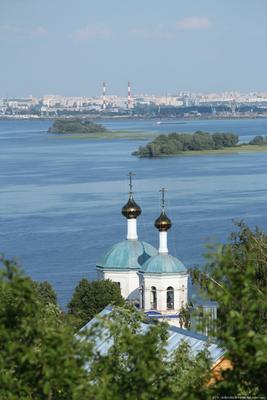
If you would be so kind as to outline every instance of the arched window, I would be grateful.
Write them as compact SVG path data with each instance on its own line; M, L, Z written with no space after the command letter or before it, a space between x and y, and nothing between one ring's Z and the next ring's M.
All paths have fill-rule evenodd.
M156 287L152 286L151 289L151 309L156 310L157 308L157 291Z
M167 309L174 309L174 291L173 287L168 287L167 290Z

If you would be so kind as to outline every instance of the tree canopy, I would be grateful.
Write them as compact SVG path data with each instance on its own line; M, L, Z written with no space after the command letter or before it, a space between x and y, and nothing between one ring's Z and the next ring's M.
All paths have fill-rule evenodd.
M208 261L204 272L194 268L191 273L194 282L199 284L202 289L202 293L218 303L218 316L216 336L227 350L227 356L232 363L233 369L227 371L224 375L224 380L217 385L220 394L229 395L237 395L258 396L265 395L267 391L266 377L267 369L267 321L266 317L267 305L267 235L258 229L252 230L243 223L238 223L239 230L231 234L229 242L216 248L208 256Z
M223 396L242 396L264 398L266 393L267 351L266 319L267 301L267 235L258 229L252 230L241 222L228 242L210 249L204 271L196 268L190 272L195 284L199 285L203 295L218 303L218 315L216 334L220 344L226 351L226 355L233 367L223 372L222 379L210 384L210 361L206 350L194 357L186 342L176 349L171 357L167 356L166 347L168 331L164 323L149 324L145 330L140 330L140 323L145 322L143 314L131 305L116 306L111 314L98 320L94 325L77 333L70 321L54 302L49 289L41 296L34 282L20 272L13 261L2 259L3 267L0 271L0 398L11 400L47 399L52 400L75 399L118 400L122 398L130 400L170 400L174 399L189 400L206 400ZM117 285L109 281L91 282L83 279L75 290L69 309L70 315L78 316L80 325L86 322L115 297L117 304L123 303ZM102 335L110 343L109 350L97 350L95 343Z
M37 292L38 296L40 296L40 300L44 302L44 303L48 305L49 304L57 305L57 296L52 286L49 282L45 281L41 282L34 281L33 283Z
M228 147L235 147L238 143L238 136L232 133L217 133L211 134L206 132L198 131L193 134L183 133L171 133L167 135L161 134L145 146L144 147L140 146L138 150L132 153L140 157L151 157L177 154L188 151L205 150L213 150L222 149Z
M267 145L267 136L263 136L257 135L259 136L255 136L249 143L250 145L254 145L263 146Z
M84 367L91 353L89 342L82 343L75 338L72 327L66 325L60 311L57 306L45 303L37 293L36 287L32 281L19 272L15 263L8 260L2 259L4 266L0 273L0 398L7 400L54 399L58 400L81 399L84 394L88 393L87 374Z
M119 286L115 283L110 280L89 281L86 279L82 279L76 287L73 294L72 298L68 305L69 314L75 317L77 321L77 326L82 326L91 319L98 313L104 309L108 304L121 305L125 302L121 295Z
M77 133L81 134L88 133L88 134L92 133L96 133L107 132L107 130L103 125L94 123L90 120L85 119L73 118L66 119L60 118L62 119L56 119L53 124L48 130L48 132L57 133Z
M77 335L61 315L60 310L51 310L36 294L36 288L32 281L21 273L12 261L2 260L4 264L0 279L0 398L7 400L76 400L89 399L102 400L139 399L143 400L196 399L205 399L206 384L209 378L209 359L205 350L196 357L191 354L188 345L182 344L171 359L166 357L167 328L165 324L151 325L146 332L140 332L139 326L144 316L133 307L116 308L110 317L103 318L88 330L84 330ZM113 339L112 345L107 352L96 351L93 343L104 335Z

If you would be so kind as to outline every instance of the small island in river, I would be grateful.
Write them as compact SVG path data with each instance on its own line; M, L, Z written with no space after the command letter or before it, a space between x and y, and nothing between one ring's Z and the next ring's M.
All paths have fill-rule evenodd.
M73 139L96 140L126 139L130 140L135 139L145 140L150 139L156 136L156 134L152 132L133 131L121 130L116 131L107 129L102 125L98 123L92 122L92 120L77 118L59 118L54 121L52 126L48 130L48 132L58 134L62 138Z
M73 119L56 119L53 124L48 130L48 132L52 133L56 133L87 134L103 133L107 133L108 131L103 125L94 123L90 120L84 119L77 119L79 118Z
M251 140L248 144L240 144L238 135L231 133L213 133L213 134L206 132L198 131L192 134L186 133L171 133L167 135L159 135L145 146L140 146L138 150L131 153L139 157L153 157L170 156L182 154L214 153L223 152L231 152L239 150L250 151L256 150L257 151L267 150L267 136L257 136Z

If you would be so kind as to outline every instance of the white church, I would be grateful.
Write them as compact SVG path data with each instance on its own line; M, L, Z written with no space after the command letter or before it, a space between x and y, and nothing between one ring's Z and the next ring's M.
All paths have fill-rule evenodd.
M154 224L159 232L159 248L157 249L148 243L138 239L137 230L137 219L142 212L140 207L135 201L133 197L132 186L132 175L130 172L130 189L128 202L123 206L122 211L123 216L127 218L127 235L126 239L112 246L96 266L98 279L109 279L118 284L121 290L121 293L124 298L139 304L140 309L146 312L154 313L166 319L177 316L182 308L186 306L188 302L188 273L186 268L180 260L168 253L168 231L172 225L171 220L166 216L165 208L164 189L161 190L162 196L161 212Z

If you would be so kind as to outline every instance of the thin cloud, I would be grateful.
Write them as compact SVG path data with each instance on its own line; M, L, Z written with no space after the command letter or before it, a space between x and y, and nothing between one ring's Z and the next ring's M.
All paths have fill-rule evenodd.
M105 40L110 38L112 36L112 32L111 28L107 25L103 23L98 23L100 24L96 24L88 25L82 28L75 31L71 34L72 39L78 42L85 42L94 40L103 39Z
M169 39L174 36L172 31L166 29L163 25L160 25L153 29L141 28L134 28L130 30L130 35L141 38L146 39Z
M152 29L142 28L134 28L130 30L130 35L144 39L171 39L177 37L178 32L181 31L198 30L202 30L209 29L212 25L211 20L207 17L192 16L178 21L177 20L176 24L169 26L165 26L161 24L156 27Z
M7 40L26 39L45 36L47 34L47 30L42 26L38 26L31 28L24 28L12 25L1 25L0 28L0 38Z
M208 17L192 16L191 16L178 21L177 22L175 26L176 30L198 30L209 29L212 25L211 21Z

